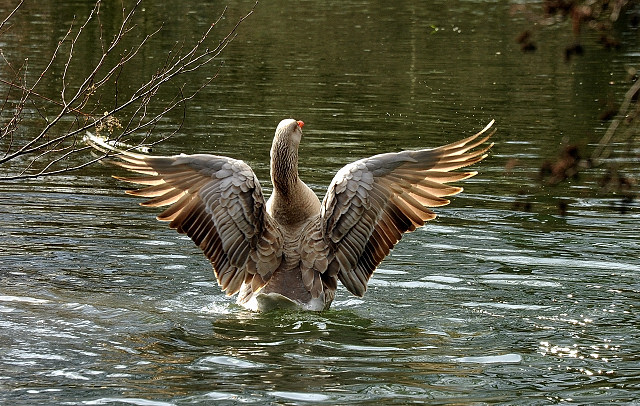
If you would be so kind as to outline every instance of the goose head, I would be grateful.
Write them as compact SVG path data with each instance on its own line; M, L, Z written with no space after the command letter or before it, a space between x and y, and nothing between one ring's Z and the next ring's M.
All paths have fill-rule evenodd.
M299 146L302 136L302 127L304 126L304 122L291 119L283 119L278 125L276 129L272 147L272 157L275 147L281 147L285 146L296 151Z

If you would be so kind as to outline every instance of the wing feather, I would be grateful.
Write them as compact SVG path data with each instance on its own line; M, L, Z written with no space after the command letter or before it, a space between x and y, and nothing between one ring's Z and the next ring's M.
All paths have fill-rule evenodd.
M475 176L476 171L450 172L476 163L484 159L493 144L486 144L495 131L489 131L495 121L491 121L483 130L474 135L453 143L432 149L383 154L364 159L345 166L335 176L322 203L321 215L322 231L328 246L328 263L326 268L330 275L335 275L351 293L361 296L365 293L368 281L375 269L400 239L403 233L414 230L437 216L430 208L448 204L449 200L445 198L459 193L464 189L446 184Z
M200 154L195 155L153 156L119 150L97 138L89 135L86 140L98 150L112 155L109 161L130 171L145 175L141 177L116 177L121 180L146 186L126 193L136 196L150 198L141 205L153 207L169 206L156 217L162 221L168 221L170 227L189 236L211 262L218 282L223 290L229 295L237 293L245 281L254 292L263 287L281 263L283 238L281 232L267 212L260 185L251 168L242 161L220 156Z

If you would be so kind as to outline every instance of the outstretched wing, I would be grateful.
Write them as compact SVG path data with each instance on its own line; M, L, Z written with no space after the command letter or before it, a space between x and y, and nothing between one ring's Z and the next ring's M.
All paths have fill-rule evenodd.
M170 206L156 218L170 222L169 226L189 236L203 251L212 264L219 284L229 296L238 292L243 282L249 284L255 292L265 285L281 262L283 241L281 233L265 209L265 202L258 179L248 165L242 161L220 156L200 154L196 155L152 156L118 150L97 137L88 135L87 141L95 148L105 152L113 151L120 160L112 163L130 170L147 176L134 178L115 177L121 180L147 186L141 189L126 191L130 195L152 198L140 205L152 207Z
M475 151L471 150L485 143L495 131L485 135L495 121L491 121L482 131L466 139L433 149L383 154L360 160L343 167L335 176L323 201L321 211L324 239L328 243L330 253L326 276L336 276L349 291L358 296L364 295L368 281L377 266L401 238L403 233L414 230L437 216L428 208L446 205L450 202L445 197L460 193L463 188L446 185L447 183L461 180L474 176L477 172L449 172L456 169L471 165L485 158L492 144Z

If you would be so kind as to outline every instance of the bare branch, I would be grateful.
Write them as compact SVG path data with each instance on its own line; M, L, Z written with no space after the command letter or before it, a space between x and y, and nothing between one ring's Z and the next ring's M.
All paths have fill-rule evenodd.
M86 167L98 160L88 155L81 140L87 130L108 131L111 139L133 141L133 148L142 144L154 145L176 134L183 126L189 102L218 76L222 63L214 75L186 91L186 83L177 84L175 97L162 100L159 91L182 76L191 74L212 63L233 40L240 25L250 16L257 5L239 19L232 29L211 48L206 47L215 28L226 12L226 7L216 20L189 46L179 42L168 52L161 66L132 92L125 96L122 91L126 80L126 67L134 61L163 28L163 24L135 41L128 40L125 49L124 41L127 36L137 31L136 14L143 0L137 0L130 9L122 8L122 19L111 41L104 41L105 33L101 17L102 0L96 0L89 14L78 23L76 17L53 51L48 62L30 85L27 61L17 68L2 55L14 76L8 80L0 80L9 87L0 107L0 112L11 113L1 122L0 146L3 152L0 156L0 166L8 168L0 180L24 179L58 174ZM78 64L75 51L84 38L89 27L95 25L99 38L99 56L86 75L77 81L71 74L73 66ZM182 118L168 134L153 136L155 126L175 108L181 108ZM46 81L51 82L53 66L59 66L60 73L58 99L35 90ZM42 121L40 132L26 139L19 135L25 113ZM19 6L0 24L1 29L19 10ZM55 114L47 114L47 107L55 106ZM105 99L109 108L100 107ZM12 97L17 91L22 93L18 98Z
M591 157L594 164L598 164L603 160L609 157L611 150L611 145L621 123L627 121L632 122L638 119L638 107L635 112L629 111L632 103L640 93L640 80L636 80L632 86L626 92L621 106L616 117L612 121L598 144Z

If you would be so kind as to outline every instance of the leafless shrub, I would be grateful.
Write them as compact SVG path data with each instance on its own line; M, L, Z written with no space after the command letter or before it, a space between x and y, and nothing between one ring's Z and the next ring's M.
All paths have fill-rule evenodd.
M102 0L97 0L85 20L74 20L55 48L43 70L34 73L30 72L28 58L16 63L0 52L0 61L9 77L0 79L6 90L0 103L0 180L26 179L69 172L94 163L101 157L91 157L82 141L85 132L91 129L116 141L125 142L133 147L158 143L180 131L183 122L178 122L171 132L160 135L152 133L159 121L173 111L182 111L183 119L186 103L217 77L221 64L216 69L216 73L194 85L186 86L187 76L213 63L235 37L237 28L254 10L244 15L224 37L214 42L212 33L227 9L192 44L178 43L167 53L155 72L133 91L127 89L131 84L127 80L125 67L141 56L142 51L163 28L159 27L149 34L141 35L135 21L136 14L142 13L141 0L137 0L128 8L122 5L122 20L112 39L107 39L101 19ZM84 76L73 75L69 66L76 62L76 48L85 40L89 27L99 32L99 57ZM24 5L21 1L0 24L0 37L10 28L12 20ZM170 82L177 90L172 98L158 97L159 89L167 87ZM55 98L40 90L53 86L58 90ZM37 127L37 134L25 134ZM62 73L57 75L53 73L54 67Z
M586 169L598 168L594 173L604 173L597 183L601 192L613 193L622 198L619 206L620 212L626 212L627 207L636 200L638 181L626 171L637 161L637 152L640 139L640 81L637 68L628 66L628 88L620 104L611 102L599 116L600 121L611 121L606 131L591 152L577 140L564 144L556 156L545 159L539 169L538 178L544 186L554 186L569 181L577 181ZM536 44L534 40L535 34L533 27L544 27L552 25L564 24L572 30L572 42L568 43L564 51L564 58L566 62L580 63L578 56L583 55L585 51L582 45L582 32L587 31L597 34L598 42L603 48L614 52L623 46L616 37L625 30L635 31L640 24L640 0L545 0L541 2L515 4L511 7L512 13L523 13L533 25L515 37L523 52L534 52L547 44ZM516 209L530 211L531 205L523 205L521 195L514 199ZM567 212L568 201L563 198L558 201L559 212L564 216ZM517 164L512 161L508 170Z

